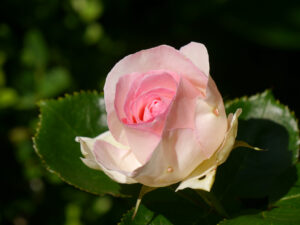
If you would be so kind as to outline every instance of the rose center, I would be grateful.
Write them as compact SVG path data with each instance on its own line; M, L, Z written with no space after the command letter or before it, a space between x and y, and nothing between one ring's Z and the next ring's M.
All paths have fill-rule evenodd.
M179 76L175 73L169 71L161 70L154 70L143 73L133 73L125 76L129 83L132 79L130 86L122 80L119 82L124 82L124 88L127 84L130 87L126 95L127 96L121 96L118 98L120 103L116 102L116 108L118 112L119 116L123 123L128 124L137 124L146 123L154 121L164 121L167 110L172 102L177 90L179 80Z
M143 111L144 111L143 115L141 120L144 121L148 121L152 119L158 115L164 112L169 104L165 104L167 103L163 101L159 98L155 99L151 102L152 103L146 105Z

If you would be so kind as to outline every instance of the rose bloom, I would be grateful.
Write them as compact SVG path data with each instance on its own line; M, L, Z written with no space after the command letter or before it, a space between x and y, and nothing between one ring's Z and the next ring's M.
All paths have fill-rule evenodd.
M214 81L209 75L209 58L205 45L198 43L192 42L182 47L179 51L170 46L164 45L141 51L126 57L119 61L108 74L104 88L104 96L107 115L108 131L101 134L95 138L76 137L80 143L83 156L82 160L88 167L102 171L115 181L121 183L139 183L152 187L161 187L180 182L177 190L186 188L201 189L209 191L214 181L217 166L225 161L233 147L237 132L237 119L241 111L226 116L223 101Z

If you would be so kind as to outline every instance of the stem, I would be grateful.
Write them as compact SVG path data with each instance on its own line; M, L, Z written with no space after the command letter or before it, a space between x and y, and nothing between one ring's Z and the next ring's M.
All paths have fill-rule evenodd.
M145 186L143 185L140 191L136 204L132 217L132 221L134 219L136 215L142 199L144 195L151 191L152 191L157 188Z

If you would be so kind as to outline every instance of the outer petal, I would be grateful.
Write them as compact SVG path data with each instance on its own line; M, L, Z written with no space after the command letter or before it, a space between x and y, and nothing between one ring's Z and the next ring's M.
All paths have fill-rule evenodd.
M184 188L199 189L207 191L210 191L215 179L216 172L216 168L213 168L203 175L204 176L197 177L197 179L191 179L183 181L180 184L177 188L176 191L184 189Z
M237 134L238 122L238 118L241 113L241 109L238 109L234 115L229 115L228 120L228 130L225 138L223 142L219 148L213 156L202 163L184 180L180 184L177 188L176 191L186 188L195 188L202 189L208 191L210 190L215 178L214 174L216 169L218 165L222 164L228 157L234 145L235 139ZM206 176L202 179L200 178Z
M218 165L219 165L226 161L234 145L237 134L238 126L238 118L241 113L242 113L242 109L237 109L237 110L233 116L232 115L232 114L229 116L228 121L230 128L226 136L225 140L217 154L217 159Z
M116 111L112 111L111 113L107 114L107 116L108 126L110 131L113 135L115 139L119 142L124 145L128 145L128 141L125 132L124 127L122 123L119 119L117 115Z
M187 57L202 71L208 76L209 76L209 58L208 53L206 48L203 44L195 42L192 42L180 48L180 52L184 54Z
M153 187L158 187L167 186L176 183L180 181L194 170L197 165L201 164L201 159L205 159L202 151L195 136L194 129L175 129L164 133L161 141L156 149L153 153L150 160L143 166L137 169L133 174L133 178L139 182L145 185Z
M223 140L228 128L227 119L223 103L223 100L212 78L210 77L208 82L208 86L206 91L206 95L205 99L199 98L197 99L196 108L196 115L195 122L196 132L197 138L201 146L205 149L206 157L207 158L211 157L218 147L219 147Z
M118 142L114 139L110 132L105 132L98 138L96 140L93 147L93 153L98 163L105 167L106 169L118 171L125 174L130 174L132 171L141 166L139 162L128 146L125 146Z
M106 167L115 163L112 159L109 159L106 154L106 164L98 162L97 158L100 150L101 153L101 150L105 153L110 150L113 149L118 152L117 147L123 147L121 144L116 142L111 135L110 132L106 132L95 138L76 137L76 141L80 142L81 151L84 157L85 158L81 158L84 164L93 169L101 170L112 179L120 183L125 183L129 184L138 182L133 179L127 176L125 171L117 170L112 170ZM118 156L120 156L119 159L123 158L127 158L127 162L128 161L136 162L136 160L130 158L130 153L124 154L124 152L120 152L119 153L113 152ZM96 148L96 155L94 150L95 148L96 142L106 143L105 144L103 149Z
M124 126L125 133L128 140L129 146L131 150L135 155L140 163L143 164L147 161L148 161L151 156L152 153L158 144L160 140L160 136L154 133L150 132L146 130L138 130L134 128L128 126Z

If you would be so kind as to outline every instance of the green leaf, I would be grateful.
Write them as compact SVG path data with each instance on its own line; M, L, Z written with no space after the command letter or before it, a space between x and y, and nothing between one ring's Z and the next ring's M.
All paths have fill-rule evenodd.
M244 97L233 101L226 104L227 113L232 112L241 107L243 111L239 119L238 135L237 140L245 141L253 146L267 150L265 151L255 151L251 149L242 148L238 148L233 151L227 161L222 165L218 169L216 181L213 187L213 191L218 198L222 201L226 210L233 213L245 208L251 208L262 209L267 206L270 202L275 202L287 192L296 180L296 173L293 166L298 160L298 152L299 132L296 119L293 113L285 106L276 101L270 91L265 91L264 93L253 96L249 98ZM290 175L286 176L287 172Z
M292 159L293 163L296 163L299 155L298 140L299 142L299 133L298 122L293 112L290 111L288 107L282 104L274 98L273 94L270 90L266 90L266 91L260 94L255 95L249 98L245 97L231 101L226 104L226 112L234 112L238 108L242 108L243 112L239 119L242 120L257 119L261 119L270 120L282 126L287 130L289 138L289 142L288 149L292 154Z
M171 225L172 223L162 215L161 214L157 214L154 212L150 210L143 205L140 205L139 209L134 219L132 219L132 214L133 216L134 209L130 210L125 214L124 215L119 224L120 225Z
M220 223L220 225L233 225L237 224L250 225L256 224L258 225L262 224L287 225L300 224L300 179L298 179L297 183L291 188L287 194L283 197L269 210L263 211L256 214L245 215L234 218L229 220L225 220ZM298 177L300 177L300 164L298 163L296 167L297 169Z
M124 185L116 183L106 176L103 172L91 169L84 165L80 159L81 155L80 146L75 140L76 136L94 137L107 130L105 122L105 113L103 95L96 93L76 93L72 96L69 95L63 98L56 100L49 100L40 102L40 123L34 141L36 151L41 158L46 163L48 169L58 175L62 180L78 188L92 193L99 194L108 193L117 196L126 196L138 193L139 185Z

